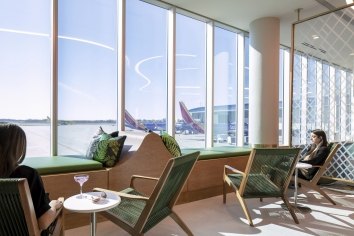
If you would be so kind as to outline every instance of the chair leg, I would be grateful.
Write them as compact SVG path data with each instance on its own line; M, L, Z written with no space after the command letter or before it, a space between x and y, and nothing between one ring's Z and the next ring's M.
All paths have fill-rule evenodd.
M301 182L299 183L303 185L306 187L318 192L319 193L323 196L330 202L334 205L336 205L336 202L332 199L318 186L314 184L306 182L307 181L302 182L300 179Z
M177 214L173 211L172 211L170 215L170 216L189 236L193 236L193 234L189 228L188 227Z
M296 224L299 224L298 218L297 217L292 206L290 204L288 200L284 197L282 197L283 202L284 202L288 209L292 217Z
M245 201L236 190L236 196L239 201L242 208L245 214L250 226L254 226L253 223L252 219L250 215L250 213L248 209Z
M226 201L226 183L224 180L223 185L223 202L225 205Z
M323 196L334 205L336 205L336 202L329 197L320 187L316 186L312 186L312 188Z

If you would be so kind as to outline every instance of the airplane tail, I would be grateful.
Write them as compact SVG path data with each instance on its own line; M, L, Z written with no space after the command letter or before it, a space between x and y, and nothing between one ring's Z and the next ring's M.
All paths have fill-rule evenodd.
M147 129L144 125L140 123L136 120L135 119L126 109L125 112L125 124L129 127L135 129L146 131Z
M204 134L204 129L198 122L193 119L190 113L184 103L185 102L180 101L179 104L180 104L181 114L183 119L186 124L191 125L191 127L199 133Z

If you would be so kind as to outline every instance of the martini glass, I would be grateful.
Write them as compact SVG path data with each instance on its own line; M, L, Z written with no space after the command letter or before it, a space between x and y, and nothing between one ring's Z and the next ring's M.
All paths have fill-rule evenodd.
M82 187L85 182L89 179L89 175L85 174L78 174L80 175L75 175L74 178L75 181L79 183L80 187L80 198L83 198L82 191Z

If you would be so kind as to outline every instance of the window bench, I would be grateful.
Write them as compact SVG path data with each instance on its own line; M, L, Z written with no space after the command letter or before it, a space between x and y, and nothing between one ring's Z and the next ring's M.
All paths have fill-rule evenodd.
M200 151L200 156L198 160L200 161L203 160L208 160L221 158L234 157L249 155L251 151L251 148L239 147L225 146L221 146L223 147L202 148L188 148L182 149L182 153L184 154L196 151Z
M85 171L98 170L103 169L102 163L92 160L84 159L79 156L54 156L52 157L36 157L26 158L23 163L23 164L34 168L38 171L40 175L46 175L62 173L75 172Z
M183 154L189 153L195 151L200 151L200 156L188 180L186 185L179 198L178 203L182 203L194 201L220 195L222 194L223 184L223 171L224 165L230 165L242 171L245 169L251 149L252 148L246 148L226 146L224 147L200 148L194 148L182 149Z

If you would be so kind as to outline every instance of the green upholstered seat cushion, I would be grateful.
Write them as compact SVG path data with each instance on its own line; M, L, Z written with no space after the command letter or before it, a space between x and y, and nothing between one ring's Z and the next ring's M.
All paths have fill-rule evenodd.
M41 175L52 174L72 172L83 171L98 170L103 168L103 164L99 162L94 160L83 159L85 157L77 156L82 158L78 158L67 156L55 156L51 157L27 157L22 164L29 166L37 170Z
M181 149L182 153L183 154L192 153L190 152L200 151L200 155L198 159L199 161L202 160L214 159L231 157L244 156L248 156L251 152L252 149L247 147L238 147L226 146L221 146L223 147L202 148L185 148Z
M175 139L175 138L166 133L165 133L160 136L165 146L171 154L175 157L181 156L182 154L181 150L179 145Z
M98 143L97 148L94 153L93 155L93 159L100 162L106 167L113 167L118 161L122 151L126 137L127 136L120 136L112 138L110 135L106 134L102 134L99 142Z

